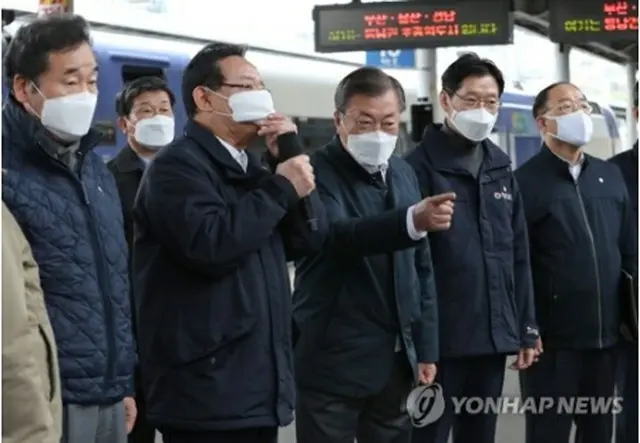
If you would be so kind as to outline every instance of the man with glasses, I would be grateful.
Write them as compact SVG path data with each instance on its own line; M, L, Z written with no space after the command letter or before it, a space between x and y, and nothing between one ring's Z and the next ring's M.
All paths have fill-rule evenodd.
M123 212L125 233L129 249L129 262L132 257L134 232L133 225L133 209L135 197L146 166L152 159L158 149L169 144L174 139L174 125L173 110L175 98L167 83L160 77L140 77L128 83L117 97L115 105L120 127L127 138L127 145L121 149L117 156L107 164L113 174L118 188ZM133 429L128 437L129 443L153 443L155 439L155 430L148 424L139 366L135 372L136 396L138 415ZM136 333L135 308L133 313L134 337ZM135 306L133 296L130 305Z
M321 251L296 263L294 318L300 336L295 346L296 375L298 390L296 413L297 441L303 443L341 443L357 441L364 443L410 443L412 423L405 409L406 400L415 383L431 384L434 380L438 350L438 337L436 297L426 231L448 229L453 210L452 195L447 194L421 201L417 180L411 168L401 159L392 155L396 147L402 112L405 108L405 95L399 82L379 69L366 67L351 72L338 85L334 96L336 137L313 156L318 188L330 222L329 235Z
M518 169L516 175L522 194L528 228L535 302L545 351L537 364L520 374L523 397L535 399L537 406L550 398L555 401L551 407L527 412L526 443L568 442L573 421L577 427L576 441L583 443L600 443L612 441L616 350L620 329L619 286L623 269L635 277L637 266L637 242L631 215L632 207L622 175L615 165L585 154L581 148L590 141L593 131L591 108L581 90L569 82L559 82L544 88L535 99L533 113L544 141L541 151ZM572 408L572 402L588 401Z
M316 182L307 156L280 157L280 148L300 153L294 123L275 111L271 94L265 90L257 69L245 59L243 47L216 43L207 45L194 56L183 72L182 95L189 120L182 136L160 151L148 166L140 186L135 208L134 267L141 371L149 422L163 433L163 443L277 443L278 427L290 424L295 401L292 358L290 279L286 262L319 248L327 231L323 208L314 190ZM245 153L248 144L263 135L274 162L273 172L266 170L254 155ZM300 199L308 197L318 224L315 232L308 226Z
M440 357L436 381L441 385L445 401L444 413L436 422L415 430L413 441L417 443L446 443L452 429L455 443L493 443L495 439L497 416L487 410L474 414L464 410L455 410L453 398L499 399L502 391L507 355L518 355L511 368L521 370L535 363L539 338L534 313L526 227L519 189L512 172L510 158L489 139L496 120L504 87L503 75L493 63L474 54L466 54L449 66L443 74L440 104L447 114L443 125L436 124L426 130L421 144L406 158L417 173L423 196L452 191L456 195L455 208L451 229L429 235L438 294Z

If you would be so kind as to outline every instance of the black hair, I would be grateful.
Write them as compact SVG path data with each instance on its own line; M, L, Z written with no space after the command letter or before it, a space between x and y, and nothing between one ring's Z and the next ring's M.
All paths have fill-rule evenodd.
M540 116L547 106L548 99L550 91L559 86L564 85L570 85L575 86L571 82L567 81L560 81L551 84L540 91L535 97L532 109L533 117L536 118Z
M490 60L485 58L481 58L476 54L471 52L461 55L458 59L448 66L442 75L441 80L443 90L450 96L451 96L460 89L465 79L469 77L483 77L489 75L493 77L498 85L500 96L504 93L505 83L504 77L500 69Z
M335 109L342 113L345 112L351 98L357 95L364 95L370 97L378 97L390 90L395 90L401 107L401 111L405 111L406 103L405 93L398 80L377 68L371 67L362 67L352 72L341 80L336 89L334 96L334 101Z
M116 112L119 117L123 117L128 116L131 112L135 99L145 92L162 91L166 92L169 98L172 109L175 103L175 96L164 79L156 76L146 76L144 77L140 77L126 84L123 89L116 97Z
M234 56L244 57L247 47L238 45L222 43L210 43L201 49L191 60L183 72L182 85L182 97L186 113L189 117L193 117L197 113L197 108L192 95L194 89L199 86L206 86L216 92L223 84L225 80L218 63L227 57Z
M37 79L49 69L49 57L51 53L61 52L76 48L84 43L91 44L88 24L82 16L64 14L64 15L55 14L36 19L32 22L21 27L10 41L4 60L4 74L8 88L12 89L13 79L17 74L37 84Z

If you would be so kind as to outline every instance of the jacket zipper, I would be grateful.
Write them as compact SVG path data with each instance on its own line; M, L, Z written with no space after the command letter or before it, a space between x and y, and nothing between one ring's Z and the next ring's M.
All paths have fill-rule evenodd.
M104 263L104 259L99 259L102 251L98 233L95 224L88 192L82 179L71 171L68 166L55 157L51 157L54 161L54 163L72 177L75 183L80 185L85 211L89 219L89 229L91 233L91 240L93 251L96 257L97 271L97 276L100 294L102 299L105 316L105 329L107 349L107 371L104 382L105 386L111 383L114 378L115 372L115 340L113 328L112 329L113 315L112 308L105 291L105 285L110 290L109 280L105 278L106 273ZM84 155L77 153L78 170L80 172ZM46 151L41 145L41 150Z
M107 345L107 373L105 377L105 385L109 384L113 381L115 373L115 341L114 332L112 327L113 321L113 316L112 307L104 288L110 289L109 279L105 277L107 273L104 264L104 259L98 259L97 276L103 303L103 308L105 315L105 329ZM93 248L97 256L101 256L102 246L95 224L88 192L84 182L80 179L79 181L82 189L86 211L90 221L90 228Z
M594 236L587 216L586 210L577 181L575 183L575 187L579 203L585 224L591 247L592 257L594 265L596 281L597 291L598 315L598 340L599 348L603 348L603 335L602 312L602 304L601 287L598 262Z

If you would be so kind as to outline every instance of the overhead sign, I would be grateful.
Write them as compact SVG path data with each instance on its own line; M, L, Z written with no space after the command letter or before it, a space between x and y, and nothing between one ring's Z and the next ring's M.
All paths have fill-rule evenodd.
M368 51L366 54L366 64L372 66L390 68L415 68L415 50L381 50L379 51Z
M617 40L638 39L638 0L617 1L613 0L581 0L579 1L549 1L549 35L551 40L558 43L577 43L592 42L609 43Z
M492 45L512 43L513 23L509 0L437 0L433 3L403 2L364 3L316 6L314 10L315 32L315 50L320 53L393 49L432 48L454 46Z

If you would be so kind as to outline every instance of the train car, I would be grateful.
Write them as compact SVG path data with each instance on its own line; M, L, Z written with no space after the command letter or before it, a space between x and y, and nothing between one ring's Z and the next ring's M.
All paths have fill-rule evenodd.
M105 26L93 26L91 32L100 69L99 86L100 94L93 124L105 134L97 151L106 160L111 159L126 142L118 127L114 103L115 96L125 83L142 76L153 75L165 78L177 97L176 117L177 135L187 119L182 106L181 79L183 70L192 57L207 41L147 34L118 30ZM298 126L300 136L307 150L311 151L324 145L335 133L333 121L333 97L336 86L341 78L360 65L322 58L288 54L277 51L249 49L246 57L259 68L266 86L272 91L277 109L292 118ZM521 164L540 149L541 139L531 112L533 96L508 91L503 97L503 103L492 139L513 159L515 167ZM620 133L612 110L593 102L595 134L585 151L602 158L607 158L620 150ZM417 102L418 77L415 71L403 70L389 70L405 87L408 105ZM410 116L406 111L402 118L401 132L396 153L402 155L415 147L410 138ZM13 32L20 24L12 24ZM259 143L252 148L263 149Z

